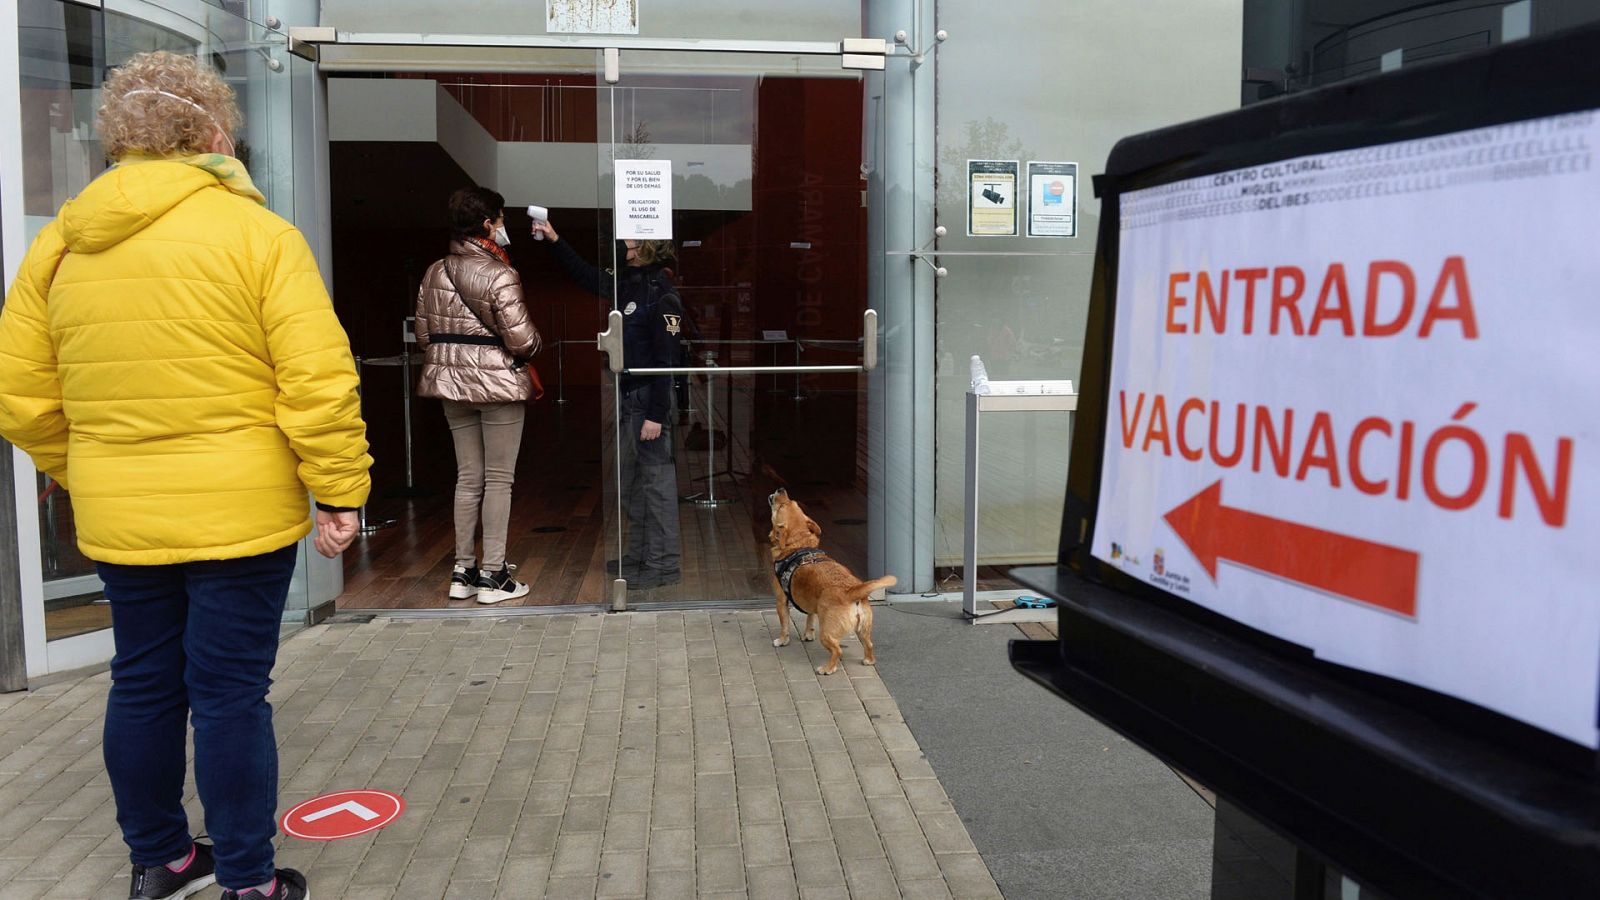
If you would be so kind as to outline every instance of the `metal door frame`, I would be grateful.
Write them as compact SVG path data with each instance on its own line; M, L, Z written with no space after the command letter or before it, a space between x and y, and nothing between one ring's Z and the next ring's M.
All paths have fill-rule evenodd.
M435 47L503 49L568 49L745 53L821 56L839 56L842 68L869 70L885 69L885 57L896 53L886 40L875 38L846 38L839 41L705 40L686 38L649 38L630 36L457 34L408 32L355 32L323 27L291 27L288 31L290 52L313 61L319 61L321 45L352 46Z

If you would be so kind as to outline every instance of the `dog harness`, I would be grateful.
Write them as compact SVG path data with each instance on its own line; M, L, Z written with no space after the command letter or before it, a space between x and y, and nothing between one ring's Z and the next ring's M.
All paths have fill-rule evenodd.
M799 612L805 613L794 600L791 588L792 579L796 571L803 566L826 559L826 554L817 548L803 548L787 555L774 563L774 573L790 604Z

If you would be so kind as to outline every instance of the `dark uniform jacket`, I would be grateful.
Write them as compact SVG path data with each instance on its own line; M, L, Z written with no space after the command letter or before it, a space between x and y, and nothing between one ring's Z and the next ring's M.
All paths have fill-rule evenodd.
M627 266L616 277L616 306L624 315L624 361L626 368L663 368L681 366L680 341L685 325L681 300L670 278L659 263L645 266ZM592 293L610 299L613 292L612 274L589 264L563 239L550 245L572 278ZM672 377L622 374L618 389L624 393L645 389L649 390L646 416L649 421L666 424L671 409Z

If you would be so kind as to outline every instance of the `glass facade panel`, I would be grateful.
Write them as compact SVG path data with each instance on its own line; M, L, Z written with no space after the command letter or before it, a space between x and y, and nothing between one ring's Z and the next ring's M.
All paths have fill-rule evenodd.
M115 66L140 52L165 51L178 54L191 55L198 51L200 43L197 39L130 15L108 12L105 17L106 51L110 66Z
M61 205L107 168L93 124L104 73L136 53L155 50L207 56L235 88L245 120L237 151L276 213L294 219L291 97L281 37L214 5L178 0L160 3L143 0L107 0L103 10L61 0L20 0L19 17L25 230L28 241L54 217ZM109 617L92 564L78 549L70 499L45 473L38 474L37 491L48 640L56 640L109 626ZM305 561L291 593L291 615L303 617L307 601Z
M24 210L28 241L53 218L60 206L106 168L92 125L104 61L102 14L98 10L58 0L23 0L18 8L21 75L21 130L24 152ZM51 640L109 626L109 610L99 596L100 586L92 563L78 551L70 498L48 475L38 473L36 487L46 605L46 635Z
M1437 60L1527 37L1535 37L1600 20L1600 7L1590 0L1436 0L1422 3L1415 0L1245 0L1242 100L1247 104L1352 78L1379 74L1384 56L1398 51L1402 67Z
M273 211L294 222L291 85L284 36L229 10L244 12L244 4L211 4L181 0L105 0L105 64L113 68L136 53L158 50L198 55L209 60L235 90L244 123L235 143L237 156L242 160Z
M980 354L992 380L1075 379L1079 374L1099 209L1089 182L1116 140L1129 134L1235 107L1241 26L1238 0L1064 3L1033 0L998 5L940 2L936 22L953 36L936 50L939 69L936 152L938 221L949 233L937 243L948 276L937 281L936 383L937 429L935 560L942 590L959 589L952 566L959 566L963 550L965 395L970 381L969 357ZM979 565L1054 561L1068 461L1069 418L1063 413L1006 413L984 415L979 510ZM968 161L975 159L1017 161L1023 183L1028 161L1077 162L1077 237L1027 238L1028 202L1017 198L1018 236L968 236ZM1071 40L1072 53L1060 52L1063 36L1091 34L1092 40ZM1156 34L1186 34L1183 42L1150 40Z
M18 11L22 107L21 131L24 143L25 210L28 240L54 216L60 205L105 169L105 164L92 128L101 72L104 66L103 32L100 11L60 0L21 0Z

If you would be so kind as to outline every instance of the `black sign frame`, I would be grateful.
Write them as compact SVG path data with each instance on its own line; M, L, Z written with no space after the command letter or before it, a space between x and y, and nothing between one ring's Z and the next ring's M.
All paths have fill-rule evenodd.
M1294 96L1124 139L1116 145L1094 186L1102 206L1057 566L1013 571L1014 578L1059 600L1060 641L1013 643L1016 667L1367 885L1397 896L1554 896L1600 882L1600 753L1481 707L1399 681L1322 662L1308 651L1161 591L1092 556L1106 436L1113 408L1109 391L1120 231L1119 200L1125 192L1273 162L1600 108L1600 27L1586 27Z

